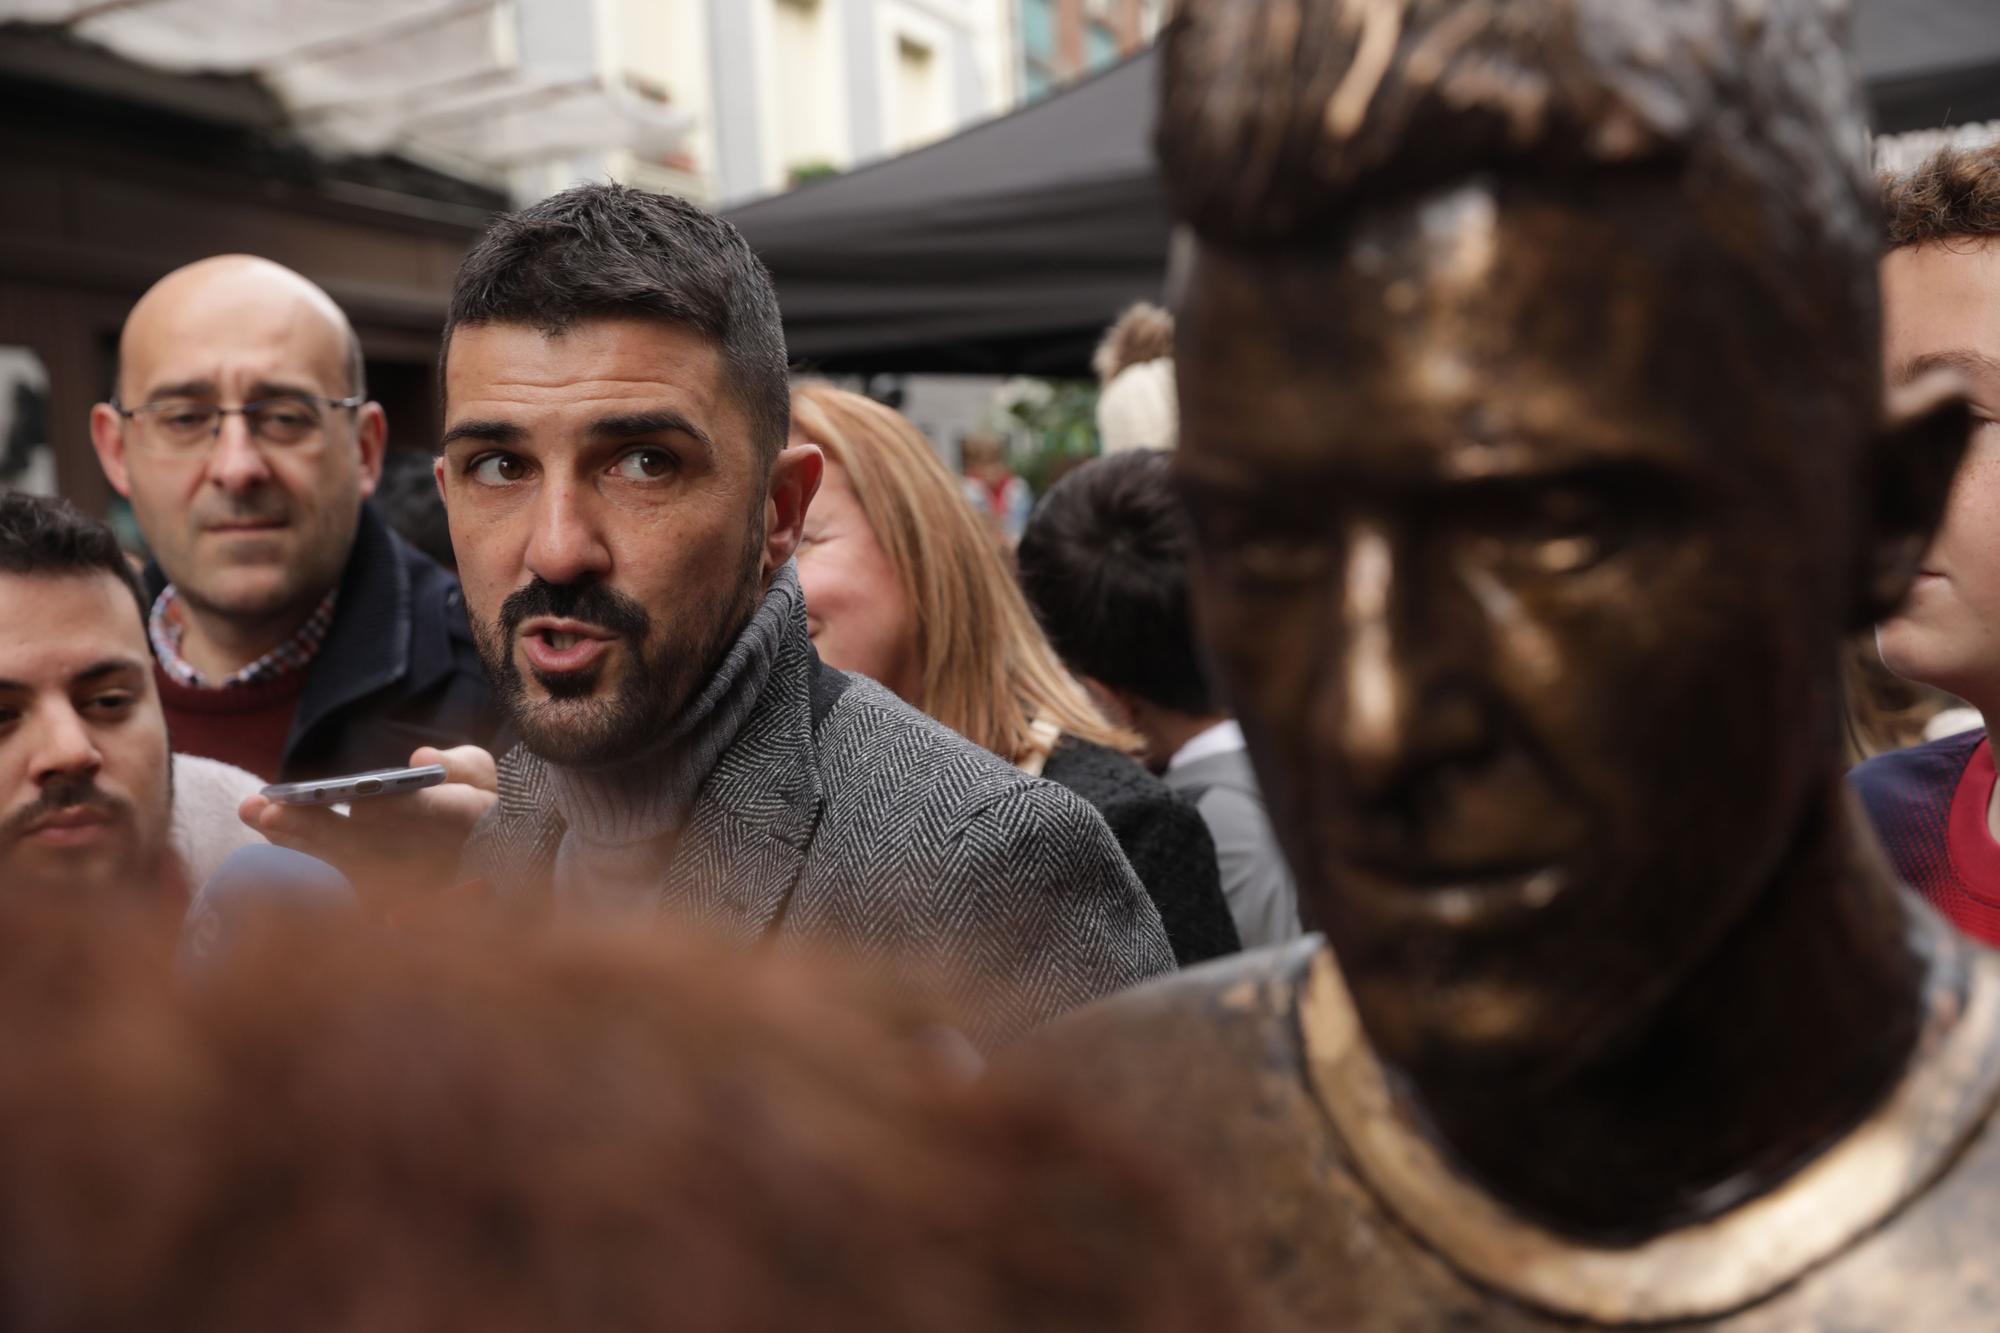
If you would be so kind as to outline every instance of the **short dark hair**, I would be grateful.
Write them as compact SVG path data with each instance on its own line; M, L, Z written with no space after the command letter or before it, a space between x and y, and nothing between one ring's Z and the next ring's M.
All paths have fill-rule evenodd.
M1189 597L1190 532L1171 484L1169 458L1163 450L1131 450L1095 460L1069 473L1050 490L1030 518L1016 552L1020 581L1050 640L1071 669L1165 709L1198 716L1215 711L1214 693L1195 635Z
M1911 171L1884 177L1882 195L1886 239L1889 249L1961 239L1976 241L2000 236L2000 142L1975 149L1944 147Z
M1479 176L1509 184L1571 190L1583 179L1641 176L1675 190L1736 277L1763 287L1786 332L1808 334L1797 362L1823 383L1834 360L1848 383L1870 386L1879 356L1878 231L1859 78L1843 47L1845 25L1824 0L1768 0L1755 10L1717 0L1662 6L1617 0L1489 0L1384 0L1355 23L1356 6L1295 0L1206 0L1180 4L1164 32L1156 143L1171 214L1207 244L1241 253L1277 247L1308 252L1343 248L1362 216Z
M602 182L577 186L496 220L469 251L457 271L440 353L440 396L453 333L462 325L523 324L554 336L581 320L632 316L658 319L686 327L719 343L731 385L750 418L754 439L766 464L782 449L789 431L788 363L778 302L769 274L734 226L684 199Z
M49 577L103 572L111 574L132 594L143 621L148 613L148 602L138 579L109 525L84 515L67 500L30 495L22 492L0 492L0 573Z

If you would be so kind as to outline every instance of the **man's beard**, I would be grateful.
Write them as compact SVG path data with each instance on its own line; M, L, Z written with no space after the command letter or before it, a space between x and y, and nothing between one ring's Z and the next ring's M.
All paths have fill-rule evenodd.
M474 641L500 704L528 749L548 762L571 768L603 767L631 759L659 741L712 672L754 610L761 585L761 534L715 615L703 619L700 605L676 607L656 644L653 615L638 601L595 580L557 586L538 577L505 598L497 626L474 619ZM626 647L628 662L613 692L603 693L604 659L583 670L550 675L529 667L548 699L531 699L512 651L520 625L537 616L576 620L612 631Z

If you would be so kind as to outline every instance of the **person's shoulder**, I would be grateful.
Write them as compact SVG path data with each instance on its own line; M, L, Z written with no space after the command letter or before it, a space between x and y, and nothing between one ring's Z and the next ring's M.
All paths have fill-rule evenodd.
M261 790L265 784L263 779L247 770L212 758L177 752L172 755L175 800L210 804L227 802L232 812L242 799Z
M1847 778L1872 813L1913 802L1931 803L1941 798L1947 801L1975 751L1987 739L1985 728L1975 728L1929 742L1875 756L1851 769Z
M1101 808L1116 804L1153 805L1178 807L1182 804L1169 787L1132 757L1095 742L1065 735L1050 755L1042 775L1050 781L1066 786Z
M1284 944L1230 955L1172 973L1098 1002L1051 1027L1046 1034L1050 1042L1092 1042L1136 1029L1180 1026L1192 1020L1240 1029L1260 1029L1274 1022L1289 1022L1316 962L1326 947L1321 935L1308 935Z
M172 756L173 796L171 838L192 886L199 887L230 853L241 847L264 842L263 836L242 823L236 811L244 798L261 790L265 783L258 775L217 760L177 752Z
M1227 793L1233 798L1247 798L1261 803L1261 796L1248 751L1242 748L1214 752L1192 760L1170 766L1162 778L1168 786L1192 799L1204 799L1211 793Z
M838 827L870 822L905 836L920 828L924 836L1007 860L1043 862L1059 858L1117 857L1117 845L1097 808L1064 785L1028 774L914 708L871 679L854 676L818 731L819 760L829 819Z
M870 678L852 675L816 733L822 771L835 795L896 792L904 802L950 806L985 803L1033 781L1014 766L919 711Z
M1176 1069L1201 1068L1207 1078L1254 1080L1261 1071L1298 1068L1302 1059L1296 1035L1298 1003L1325 942L1313 934L1278 946L1235 954L1167 974L1098 1001L1061 1018L1024 1039L1010 1052L1008 1062L1018 1076L1075 1085L1110 1102L1158 1101L1162 1106L1185 1093L1176 1080L1160 1078L1160 1051L1174 1050Z

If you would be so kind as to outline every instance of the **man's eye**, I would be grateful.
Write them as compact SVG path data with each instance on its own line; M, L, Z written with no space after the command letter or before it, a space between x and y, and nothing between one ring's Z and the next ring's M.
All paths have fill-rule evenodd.
M523 479L527 473L526 464L519 458L510 454L490 453L474 458L466 467L466 475L476 484L496 487L512 484Z
M633 449L621 456L614 465L614 472L621 477L630 480L653 480L668 476L678 470L678 460L670 451L654 448Z
M136 696L127 692L121 691L94 696L86 701L85 707L93 713L101 717L117 717L129 712L136 702Z
M194 429L208 424L214 417L210 412L188 411L168 414L163 417L163 424L171 429L182 430Z
M1494 497L1476 523L1492 560L1508 563L1528 572L1557 575L1578 573L1597 565L1618 543L1617 506L1603 498L1579 491L1559 490L1537 495L1517 494Z
M1582 534L1546 538L1533 545L1530 555L1537 567L1544 572L1555 574L1579 572L1597 563L1604 554L1604 543L1595 536Z

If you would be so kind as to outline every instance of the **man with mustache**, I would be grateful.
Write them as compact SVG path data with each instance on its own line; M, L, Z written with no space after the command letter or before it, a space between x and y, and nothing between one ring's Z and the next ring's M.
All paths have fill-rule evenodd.
M47 894L69 900L158 906L169 920L230 851L261 839L235 819L236 804L259 785L255 776L210 760L171 754L145 633L145 600L112 532L63 501L0 493L0 894Z
M452 576L394 534L365 502L380 474L388 427L381 406L367 399L360 343L342 311L325 292L294 271L254 256L227 254L168 273L133 307L122 332L114 396L92 409L92 439L113 488L127 497L155 561L146 574L160 697L178 745L277 780L323 776L435 759L431 748L490 742L496 719Z
M736 942L833 946L933 980L967 999L973 1036L997 1042L1064 1009L1172 967L1162 924L1100 816L1061 787L1029 778L865 680L823 667L813 649L792 556L824 466L817 447L788 444L789 391L782 325L769 277L733 227L684 201L614 186L580 186L495 222L460 267L444 344L445 428L436 470L480 653L521 744L499 764L498 797L466 847L466 869L511 904L574 920L627 924L689 918ZM327 812L258 808L244 813L276 838L343 864L360 885L352 834ZM407 798L409 812L437 811L428 833L437 849L477 806L479 777Z

